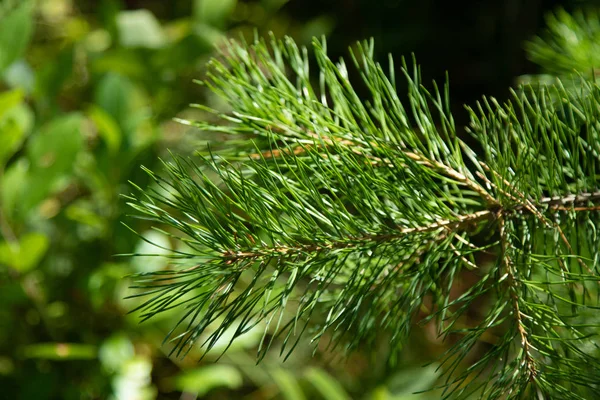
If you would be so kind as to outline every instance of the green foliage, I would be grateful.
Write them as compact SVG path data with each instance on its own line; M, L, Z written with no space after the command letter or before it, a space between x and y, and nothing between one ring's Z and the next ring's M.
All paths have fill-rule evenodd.
M258 368L243 357L261 338L260 330L247 335L229 350L227 363L199 365L193 360L183 362L163 354L162 339L179 316L173 315L139 326L137 319L126 314L133 304L122 300L128 293L126 276L136 272L165 268L158 258L127 260L114 255L144 249L144 242L120 225L126 214L125 203L119 196L128 191L128 180L147 187L146 175L137 167L142 163L154 169L166 147L185 152L191 145L186 130L170 121L173 116L193 116L199 113L187 106L193 100L216 101L206 91L188 83L201 72L202 61L213 49L213 42L224 35L235 10L225 8L201 11L204 1L179 16L156 7L151 10L123 10L121 1L76 2L67 0L32 1L0 0L0 205L0 398L29 399L114 399L179 397L185 392L204 392L203 397L218 398L268 389L270 395L285 392L291 385L310 393L304 377L304 357L296 356L292 367L282 367L278 359L267 360ZM288 385L274 384L270 370L285 371ZM167 235L155 232L152 239L174 249ZM254 27L237 17L237 30L250 32ZM132 227L145 233L147 222L132 222ZM168 2L175 9L185 9L187 2ZM277 10L272 5L261 14L266 19ZM257 11L263 11L259 2L253 5ZM374 383L383 385L384 375ZM199 383L197 376L208 378Z
M244 379L238 369L232 366L222 365L215 365L213 366L207 366L188 371L176 377L174 386L182 391L191 392L195 393L199 396L203 396L212 389L216 387L227 387L233 389L241 387Z
M169 269L139 274L134 288L141 290L139 307L143 321L176 309L185 310L169 335L173 354L186 355L199 339L208 351L225 337L231 342L256 329L264 331L257 355L262 360L275 342L287 358L308 332L314 344L324 338L334 350L339 345L350 351L385 339L390 344L392 361L401 353L415 319L434 324L438 337L453 343L442 357L443 379L439 380L443 398L590 398L597 391L600 363L594 339L600 325L593 313L598 308L597 239L600 193L598 189L600 86L581 80L577 92L558 86L517 89L504 105L488 97L470 112L471 145L459 137L449 109L448 87L425 89L417 66L396 68L391 58L386 69L373 59L373 43L360 43L351 53L351 66L328 59L324 40L312 42L319 73L311 76L308 51L289 40L259 40L250 45L228 42L217 59L211 60L204 85L223 98L232 111L226 114L198 105L221 119L219 123L181 121L205 131L234 135L232 140L193 160L176 156L164 165L166 177L146 169L156 186L128 197L137 214L183 245L172 251ZM409 91L405 103L397 95L397 80L403 79ZM359 83L350 79L352 66L363 80ZM461 282L469 273L476 277L471 285ZM356 91L359 86L369 93L366 100Z
M100 370L103 363L96 350L109 348L111 334L136 337L136 346L152 337L148 330L138 328L124 317L126 310L121 301L126 289L121 279L135 270L131 263L115 263L114 254L129 251L136 246L138 240L119 225L125 211L119 197L129 180L141 181L137 166L144 159L157 159L164 133L162 115L175 115L190 101L171 75L155 71L177 70L183 80L184 70L174 59L172 64L160 57L162 53L180 45L180 38L193 34L191 27L174 35L145 9L141 13L154 22L131 27L131 14L109 1L96 2L105 20L100 22L67 1L38 2L5 0L0 3L0 74L2 89L0 96L0 313L0 382L4 396L15 398L79 398L81 392L92 398L125 398L144 369L148 372L138 384L139 392L145 391L155 397L156 391L149 379L156 360L148 354L132 354L121 359L121 368ZM160 46L138 47L135 35L142 34L145 41L155 40L149 29L159 30L163 41ZM211 50L206 45L201 51L194 49L194 60ZM73 368L73 362L86 363L84 368Z
M16 90L8 91L0 95L0 109L2 112L0 115L0 141L4 144L0 151L0 166L4 166L10 157L20 148L23 141L29 128L27 125L29 124L27 109L22 103L23 97L23 92L17 88Z
M48 249L49 241L48 237L39 233L30 233L22 236L18 242L4 242L0 244L0 262L11 267L20 273L24 273L37 266Z
M163 33L160 25L152 13L147 10L136 10L134 11L126 11L119 13L116 21L120 43L125 47L159 48L165 45L166 39Z
M600 16L597 10L592 9L584 10L579 10L572 14L560 9L553 13L548 14L546 19L547 27L544 33L527 43L527 49L531 60L542 66L547 73L554 75L567 75L577 71L587 75L591 73L595 74L595 70L600 64Z
M33 1L28 0L17 2L4 2L0 11L0 16L3 22L0 28L0 47L2 51L0 54L0 74L4 72L6 68L16 60L21 57L27 46L32 34L33 22Z
M542 73L538 75L528 75L520 77L521 83L538 84L557 84L557 78L561 79L559 85L565 86L568 90L581 91L582 87L579 83L582 77L587 80L595 80L598 75L598 65L600 65L600 34L599 11L595 9L577 10L571 14L562 9L558 9L553 13L549 13L546 19L547 27L540 35L525 43L528 58L542 67Z
M473 327L483 320L493 300L507 297L478 294L472 286L488 273L501 250L497 222L485 219L455 228L480 250L467 255L464 242L456 250L468 260L456 271L444 319L442 301L448 292L451 278L440 288L435 281L453 268L456 240L438 257L439 274L425 277L425 286L413 285L437 264L429 249L401 262L407 267L381 280L382 294L362 292L347 305L360 313L354 322L337 297L345 298L403 254L428 246L417 239L393 239L405 252L387 256L385 240L378 244L367 240L370 233L384 229L394 234L394 222L428 223L425 217L489 209L480 189L471 191L441 171L431 171L419 160L389 152L387 138L369 139L398 125L420 152L438 150L430 157L461 168L494 198L510 205L510 198L476 174L480 173L502 188L487 170L475 169L462 145L452 157L446 157L445 143L455 143L455 133L480 151L451 120L449 110L434 111L438 104L449 105L445 90L414 113L404 95L406 74L396 71L404 111L388 106L399 104L389 93L376 96L386 86L384 74L364 85L351 64L346 68L356 95L346 87L344 71L320 58L327 83L337 78L344 88L322 99L318 73L305 74L306 59L312 70L317 62L309 53L281 55L286 72L270 76L266 71L279 69L277 60L267 68L253 61L269 62L269 54L229 53L211 66L208 81L217 94L189 82L203 74L206 58L225 37L274 31L277 38L290 33L298 43L309 44L312 37L331 33L329 45L334 54L360 31L357 22L376 21L384 44L405 51L431 36L439 45L439 22L425 3L409 12L391 13L394 1L378 5L362 0L335 14L323 3L288 3L284 0L174 1L150 0L136 3L148 9L132 9L130 1L0 0L0 385L3 399L146 399L182 397L316 399L320 398L423 399L443 397L443 388L426 391L442 384L456 358L422 367L465 337L457 350L474 346L452 375L457 378L490 352L514 321L507 308L500 311L504 322L480 335ZM181 232L149 221L128 219L122 194L129 191L128 180L160 197L166 193L138 165L158 172L165 147L182 156L171 167L184 178L181 185L197 185L194 169L223 199L235 199L227 187L274 188L269 206L300 208L274 218L274 210L265 209L264 199L237 192L237 203L252 212L245 216L238 207L219 221L238 227L233 244L259 250L273 238L288 246L344 243L318 265L312 248L276 263L277 251L260 276L259 262L240 274L230 299L256 289L207 325L186 358L177 357L176 341L161 342L187 311L175 307L142 324L126 312L148 301L148 296L126 300L131 274L165 270L164 279L176 268L196 268L204 260L216 267L221 252L175 239ZM531 187L519 180L520 189L533 192L538 184L559 189L567 182L571 194L594 182L579 175L590 172L596 143L575 110L573 120L558 98L563 90L549 90L559 119L580 130L579 163L557 150L560 163L541 158L566 172L555 175L544 170ZM565 328L584 322L583 333L593 330L593 314L578 306L578 316L560 303L596 300L594 284L579 285L575 275L568 289L536 271L522 280L522 289L548 302L553 294L558 316L570 315L565 327L554 329L566 339ZM538 210L562 227L572 247L588 265L593 265L589 234L593 224L579 212L572 221L547 197ZM559 269L550 229L510 224L506 218L506 232L531 235L528 243L546 244L535 261ZM593 23L576 15L568 27L583 39L573 48L551 47L561 57L585 60L583 41L592 41ZM531 179L519 163L536 163L533 156L522 151L516 161L501 156L521 147L513 140L494 165L524 180ZM262 291L265 295L252 311L260 317L265 302L280 313L257 324L230 319ZM473 118L475 136L508 124L519 127L521 117L506 117L490 103L495 119ZM322 347L300 339L283 364L279 345L291 351L305 321L297 318L313 307L309 299L320 299L303 334L321 341ZM382 310L407 321L411 306L417 313L411 322L425 318L424 326L414 325L392 338L393 319L379 319ZM561 144L529 131L529 145L540 155ZM182 300L201 301L216 285L209 275L206 287L194 287ZM430 295L402 310L406 288L425 293L430 282ZM305 127L331 129L330 139L343 134L345 140L319 142ZM398 163L399 177L381 165L398 156L405 160L417 174ZM450 69L453 57L468 65L471 61L450 50L435 58ZM538 333L550 325L533 326L524 320L533 344L548 343ZM525 296L518 305L529 314L549 313ZM439 320L451 321L459 312L459 318L443 341L438 338ZM489 58L476 73L478 77L507 67ZM411 68L411 101L418 103L423 93ZM558 72L568 90L580 89L579 81L567 79L571 65ZM220 282L241 259L209 272ZM129 258L115 257L119 252L182 256L176 259L152 256ZM582 109L594 106L594 85L588 85L592 98L579 91ZM181 120L201 120L200 128L172 123L174 115ZM584 346L564 356L565 364L591 349ZM570 273L581 267L576 258L563 259ZM379 122L387 115L397 117L406 113L408 121ZM577 69L587 80L591 67L582 60ZM199 148L207 162L184 157ZM358 124L366 129L359 139L349 128ZM149 243L120 226L123 219ZM227 71L229 58L246 69ZM549 112L540 131L556 123ZM417 202L414 188L430 187ZM485 382L494 371L484 371L479 379L467 382ZM553 29L541 35L545 43L553 42ZM386 27L386 20L381 11L389 10L394 23ZM431 119L414 120L433 106ZM397 24L401 21L423 18L423 24ZM258 349L262 361L258 366L250 354ZM575 383L592 375L594 362L590 374L572 376ZM144 275L142 285L152 285L153 275ZM258 225L278 228L272 232L255 230ZM311 183L296 178L299 173L311 175ZM586 207L581 199L570 199L576 208ZM532 212L515 204L526 220ZM294 333L285 322L292 321L300 328ZM185 333L187 319L173 334ZM258 224L239 223L252 215ZM332 266L331 275L313 275ZM385 365L391 353L398 366ZM431 121L446 135L442 142ZM216 232L228 242L232 232ZM518 338L510 356L517 360ZM209 107L189 108L193 100ZM260 279L277 277L270 287ZM202 141L211 139L211 150L207 152ZM556 349L573 350L568 341ZM264 89L247 86L250 78ZM543 297L536 280L545 282ZM420 238L432 238L433 232L422 232ZM164 207L178 219L181 212ZM340 355L353 350L346 363ZM561 244L557 253L571 252ZM315 92L304 95L303 85ZM513 138L505 132L501 143ZM256 199L252 206L240 199Z

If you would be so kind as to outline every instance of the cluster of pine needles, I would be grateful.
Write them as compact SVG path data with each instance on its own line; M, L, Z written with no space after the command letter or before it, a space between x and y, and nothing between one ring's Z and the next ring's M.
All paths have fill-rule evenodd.
M433 323L440 337L454 340L442 361L444 397L588 399L600 391L600 350L597 345L600 291L598 229L600 221L600 85L579 78L576 91L557 82L551 86L533 85L514 90L504 104L487 97L471 109L467 132L459 135L450 108L448 85L422 85L419 67L403 62L398 69L391 58L384 66L374 59L373 42L358 43L351 51L349 64L328 58L325 40L313 41L314 58L288 38L281 41L272 38L248 44L230 41L210 63L207 76L201 83L221 97L230 108L223 112L196 105L218 122L180 121L205 131L229 135L227 144L212 143L210 149L190 159L176 156L164 164L165 173L148 172L156 183L150 188L139 189L128 199L139 217L153 221L155 228L182 244L171 253L171 268L135 277L143 320L174 308L182 309L181 318L169 336L175 353L183 357L199 340L207 350L225 336L233 340L255 328L265 332L258 351L259 361L276 343L286 358L303 337L349 351L386 339L397 356L414 323ZM483 337L491 345L476 360L468 357ZM466 271L478 278L470 287L459 284ZM466 315L476 307L478 319Z

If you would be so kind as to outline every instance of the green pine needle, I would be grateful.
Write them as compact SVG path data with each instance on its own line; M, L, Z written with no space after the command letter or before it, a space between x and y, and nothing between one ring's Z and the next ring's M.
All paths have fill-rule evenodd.
M289 40L257 41L249 46L231 41L211 63L204 85L223 98L232 109L224 114L202 107L220 117L222 124L182 121L202 130L230 134L236 141L212 145L212 149L193 160L176 157L165 163L165 176L148 171L156 184L155 189L138 189L128 200L139 216L155 222L186 247L174 254L170 269L137 276L136 286L144 300L138 308L144 320L176 307L184 311L170 335L174 353L183 356L200 340L207 350L232 331L232 341L255 327L265 330L257 358L262 358L277 343L283 356L288 357L303 336L353 351L388 334L393 355L399 352L417 316L434 323L440 336L455 342L444 356L445 398L589 398L600 390L600 360L596 342L600 251L596 231L600 218L600 191L596 169L600 168L600 86L581 80L579 92L558 85L541 89L521 88L503 105L489 97L470 111L471 146L459 138L449 107L449 87L427 89L421 84L419 68L402 62L398 77L392 59L385 68L373 59L373 42L359 43L351 53L352 65L328 59L325 40L312 43L319 70L311 74L308 51ZM464 270L471 270L479 281L456 291ZM406 103L399 100L396 82L402 80L408 91ZM490 343L488 351L473 360L480 342ZM357 71L363 82L350 81L351 68ZM480 312L479 320L466 314L475 308Z

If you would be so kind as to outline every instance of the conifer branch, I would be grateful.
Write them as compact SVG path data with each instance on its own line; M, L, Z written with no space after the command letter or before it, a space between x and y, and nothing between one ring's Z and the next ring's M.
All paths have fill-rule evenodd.
M288 39L269 43L260 40L250 46L230 42L219 59L212 60L205 84L231 106L229 114L211 110L223 122L182 121L203 130L231 134L236 145L213 145L195 160L176 158L165 164L166 177L147 171L156 183L153 190L139 190L128 199L140 217L169 228L163 232L186 246L174 253L171 268L137 277L143 320L179 306L187 310L171 334L175 354L184 355L199 339L208 350L229 331L233 340L252 329L265 330L258 356L260 360L276 341L287 358L302 336L311 332L314 344L329 334L333 348L343 343L348 351L380 339L379 332L388 333L393 356L400 350L426 298L432 305L426 320L435 320L441 337L459 333L461 339L444 354L445 398L467 398L471 393L486 399L541 397L580 399L597 390L600 368L594 337L600 326L589 314L598 309L600 253L596 231L600 222L600 190L597 177L600 170L600 86L585 81L578 93L558 86L518 89L504 105L488 97L470 111L469 132L482 150L477 154L458 138L449 106L449 88L428 90L421 84L419 68L402 65L401 71L409 91L406 105L398 98L394 65L391 59L387 73L373 58L373 44L361 42L350 56L370 96L358 96L344 62L333 63L327 56L325 41L313 42L319 70L316 79L310 78L308 52ZM480 281L454 295L464 268L475 271ZM477 343L495 338L489 351L477 353ZM497 261L492 267L480 261L483 253L496 255ZM462 361L475 352L477 360L461 370ZM468 310L481 310L479 322L467 317Z

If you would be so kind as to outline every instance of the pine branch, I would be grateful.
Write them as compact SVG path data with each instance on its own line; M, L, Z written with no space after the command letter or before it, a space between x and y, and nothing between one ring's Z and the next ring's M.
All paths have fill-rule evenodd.
M177 158L165 164L166 178L149 171L156 189L140 190L128 199L139 215L169 229L165 233L188 247L174 254L172 268L139 277L136 287L146 299L139 304L143 320L180 306L187 309L171 334L176 354L183 355L200 339L208 350L229 331L233 340L252 329L264 329L259 359L278 341L286 358L306 333L316 342L327 336L331 345L353 350L379 339L379 332L387 332L395 357L427 298L433 305L425 321L436 321L440 335L450 341L456 332L461 336L444 357L446 397L466 398L473 393L484 399L533 397L584 398L597 390L600 365L594 337L600 325L590 314L600 306L597 270L600 257L596 232L600 219L600 190L596 171L600 169L600 86L582 80L580 93L559 86L518 89L503 106L490 97L471 110L469 131L483 151L477 155L457 134L449 108L449 88L428 90L420 82L419 68L401 67L409 91L406 106L398 98L394 65L390 59L388 73L373 58L372 42L360 44L350 56L370 95L366 101L355 90L343 61L334 64L327 56L325 42L314 41L315 57L319 65L318 88L312 86L307 49L299 49L289 38L282 42L272 40L269 46L261 40L249 46L230 42L219 59L212 60L205 84L231 106L231 113L214 112L224 123L184 122L202 129L234 135L237 146L217 146L194 161ZM474 271L480 280L457 296L452 293L465 268ZM477 353L477 343L495 337L490 351ZM468 310L484 308L480 321L464 318ZM480 262L482 253L497 255L497 262L491 266ZM491 299L488 307L482 306L484 298ZM474 355L478 359L461 368Z

